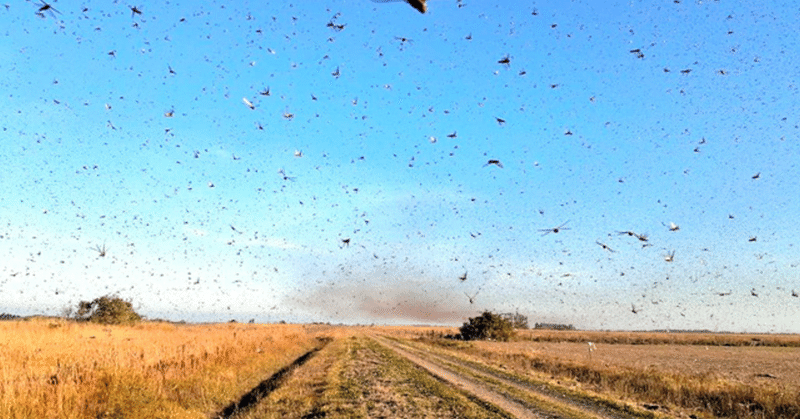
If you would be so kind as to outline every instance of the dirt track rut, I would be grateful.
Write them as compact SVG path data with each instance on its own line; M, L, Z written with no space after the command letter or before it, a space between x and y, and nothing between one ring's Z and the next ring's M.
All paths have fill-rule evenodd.
M481 399L494 405L518 418L525 418L538 419L552 417L547 415L535 413L525 406L493 390L488 387L467 378L435 363L422 358L402 348L398 345L381 338L374 338L380 343L390 348L397 353L428 371L430 373L440 378Z
M438 377L498 407L519 418L602 418L629 419L642 417L593 402L572 397L564 393L559 393L504 377L453 359L448 359L442 356L415 348L381 337L372 335L373 339L384 345ZM486 382L497 382L527 396L527 401L520 400L491 386ZM557 412L551 408L555 405L560 406ZM458 371L448 364L457 365Z

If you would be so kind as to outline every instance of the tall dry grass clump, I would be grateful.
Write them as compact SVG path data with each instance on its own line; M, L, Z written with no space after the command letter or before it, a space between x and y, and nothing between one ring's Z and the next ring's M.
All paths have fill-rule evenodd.
M202 418L226 405L285 365L317 345L316 337L326 332L318 327L314 331L299 325L260 325L248 324L178 325L167 323L143 323L133 326L112 326L65 321L57 319L36 319L29 321L0 322L0 418L140 418L145 417Z

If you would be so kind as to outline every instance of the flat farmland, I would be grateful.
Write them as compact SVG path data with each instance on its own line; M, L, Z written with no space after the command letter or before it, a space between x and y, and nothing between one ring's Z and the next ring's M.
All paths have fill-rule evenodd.
M793 391L800 391L800 348L794 347L707 346L668 344L646 345L616 344L596 344L596 350L589 354L587 343L559 342L511 342L507 343L477 342L476 346L487 350L499 352L545 354L558 360L645 370L651 369L665 373L675 373L702 378L724 380L746 384L758 383L769 386L776 386Z
M194 325L146 322L132 326L105 326L47 318L0 322L0 418L322 418L421 417L430 418L623 418L800 417L800 338L793 336L643 334L616 332L568 332L520 331L513 342L463 341L444 338L457 330L445 327L340 327L321 325L198 324ZM588 352L588 339L597 342L595 351Z
M395 331L396 336L445 351L466 360L499 368L554 384L601 395L670 415L704 417L800 417L800 336L696 333L542 331L520 331L512 342L479 341L458 343L439 336L456 331L436 329L415 331L404 329ZM593 342L596 348L590 352L588 342Z
M5 418L197 418L222 409L270 376L303 355L323 346L327 339L336 337L339 332L327 326L301 325L208 324L187 325L156 322L145 322L132 326L108 326L49 318L37 318L25 321L0 321L0 417Z

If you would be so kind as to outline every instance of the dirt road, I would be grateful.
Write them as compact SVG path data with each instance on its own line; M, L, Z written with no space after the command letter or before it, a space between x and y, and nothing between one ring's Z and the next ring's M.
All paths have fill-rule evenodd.
M360 332L338 337L301 360L295 361L292 368L275 383L268 391L258 391L262 399L233 415L237 419L274 418L476 418L536 418L623 419L664 417L650 412L626 411L568 391L514 376L503 371L474 363L412 340Z
M482 384L471 379L430 360L417 355L409 350L405 349L398 344L390 341L384 338L374 337L378 342L388 347L400 355L428 371L435 376L471 394L484 401L492 404L518 418L529 419L537 419L554 417L543 412L536 412L523 404L505 395L494 390L490 387Z
M356 333L338 337L300 366L277 388L245 412L236 415L234 419L279 418L419 418L442 419L506 419L514 417L495 406L436 378L394 351L361 333Z
M627 412L587 398L580 398L547 386L523 381L485 367L479 367L457 359L428 351L401 341L373 335L372 338L441 379L519 418L540 418L544 417L575 418L611 418L628 419L646 417L652 417L650 412Z

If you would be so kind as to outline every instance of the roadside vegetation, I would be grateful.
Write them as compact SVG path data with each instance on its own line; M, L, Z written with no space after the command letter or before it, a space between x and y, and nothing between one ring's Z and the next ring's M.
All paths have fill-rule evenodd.
M347 341L346 356L338 358L342 364L338 369L339 375L333 378L334 388L339 390L330 397L336 401L330 405L337 406L337 414L341 417L447 417L470 418L499 418L507 416L494 408L468 396L431 376L430 374L371 339L359 335Z
M479 316L471 318L459 329L460 333L456 338L464 340L485 340L508 341L515 335L514 322L498 314L493 313L489 311L485 311Z
M0 322L0 418L141 418L146 417L205 418L237 399L267 377L317 345L315 337L326 334L330 328L320 326L216 324L212 325L180 325L158 322L143 322L130 326L108 325L51 318L36 318L25 321Z

